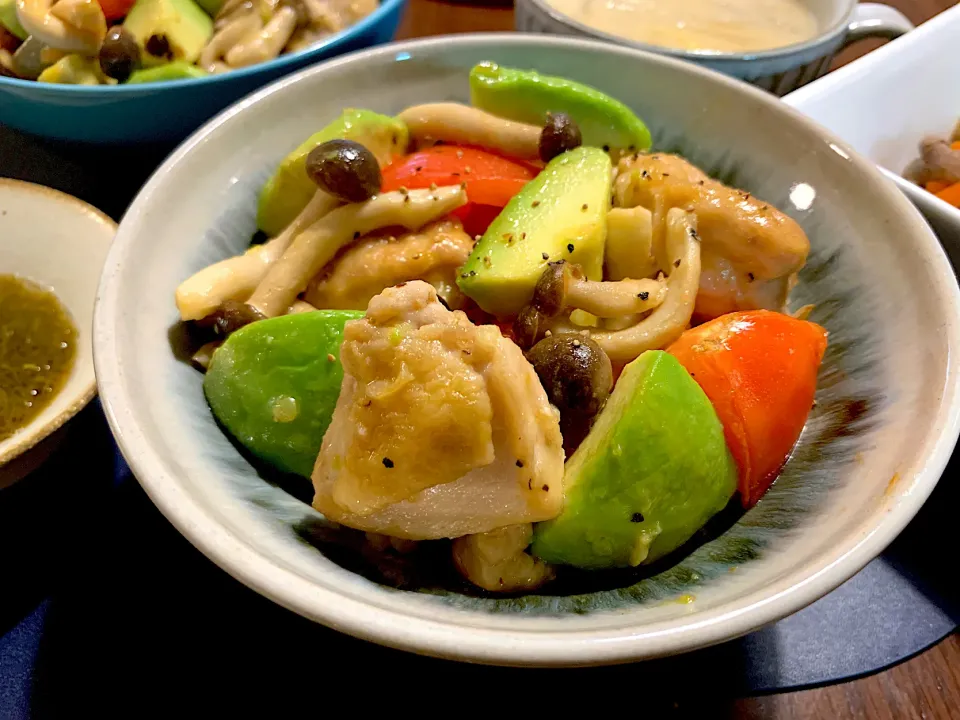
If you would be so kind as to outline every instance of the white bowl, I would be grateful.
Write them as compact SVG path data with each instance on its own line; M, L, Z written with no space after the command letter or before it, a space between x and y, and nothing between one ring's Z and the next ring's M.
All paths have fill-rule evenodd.
M36 458L21 457L17 463L11 462L53 433L85 406L96 393L93 363L91 330L97 285L108 249L116 231L116 224L103 213L73 197L45 187L19 181L0 179L0 274L16 274L52 289L70 313L78 331L77 355L70 376L59 393L28 425L9 438L0 443L0 486L8 484L36 465Z
M768 94L689 64L627 48L583 40L513 34L483 34L424 40L363 52L308 69L242 101L200 130L165 162L129 208L105 266L95 320L95 357L103 405L122 451L152 500L188 539L235 577L292 610L342 631L384 644L442 657L515 665L578 665L620 662L680 652L739 636L801 608L842 583L882 550L910 520L934 486L958 438L958 367L948 361L960 346L960 292L940 245L915 209L867 161ZM243 250L254 231L257 192L282 156L348 106L390 113L419 102L468 99L467 70L482 59L561 75L594 85L631 105L649 124L659 149L679 149L706 170L790 212L812 239L812 256L793 297L796 304L817 302L813 317L832 333L815 408L793 458L764 500L727 531L653 576L633 579L627 587L565 596L536 594L520 598L469 597L453 591L412 592L390 589L339 566L308 541L322 520L308 505L261 478L218 428L203 399L200 374L176 357L171 345L178 318L173 295L178 283L204 265Z
M882 167L885 173L918 207L936 231L956 267L960 267L960 211L901 177L901 173L918 154L920 140L929 135L948 136L960 118L960 56L955 49L960 36L960 10L959 6L946 11L907 35L815 82L785 97L784 101L831 130L864 155Z
M897 9L885 4L862 2L855 0L806 0L806 5L816 18L819 30L816 36L801 43L759 51L727 52L685 50L648 44L603 32L581 22L553 7L548 0L515 0L515 26L516 30L600 39L681 59L742 79L777 95L782 96L826 74L835 56L845 48L864 39L873 38L893 39L911 31L914 25Z

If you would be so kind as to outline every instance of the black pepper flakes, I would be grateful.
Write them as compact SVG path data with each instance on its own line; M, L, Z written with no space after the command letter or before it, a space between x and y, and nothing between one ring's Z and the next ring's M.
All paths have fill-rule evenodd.
M670 177L670 174L665 172L661 173L662 177Z
M422 170L422 166L417 166L416 165L415 172L421 172Z
M640 523L644 522L644 518L643 514L639 512L634 512L631 517L631 523Z
M545 252L544 251L541 255L543 260L548 261L549 259L549 254Z
M535 200L531 202L531 207L535 208L539 206L540 205L540 201L539 200Z
M526 237L526 233L524 232L522 232L520 236L521 241L522 240L525 240Z
M528 490L532 490L532 478L531 478L529 479L528 480Z
M382 458L382 463L386 468L391 469L395 466L393 462L390 458L386 457Z
M545 483L542 487L542 489L544 492L548 492L549 490L549 486L546 484Z
M524 463L519 459L516 460L516 465L518 468L522 468L524 467Z
M755 279L755 277L753 273L752 272L748 272L747 274L748 280L749 282L753 282Z
M412 260L417 260L421 259L422 255L422 254L419 253L412 256Z
M642 170L641 173L641 178L649 180L651 177L648 171L646 170Z
M476 271L472 270L468 272L470 276L473 277L477 275Z
M649 292L647 291L641 291L641 292L637 294L637 299L638 297L641 301L645 301L648 300L649 296Z
M587 203L583 203L581 207L581 211L585 211L584 212L588 210L588 205Z
M681 264L681 259L677 259L676 261L675 259L674 266L675 268L679 268Z
M568 252L572 254L574 252L575 248L575 246L571 243L567 245L567 248Z
M604 144L602 147L602 148L604 152L608 152L610 151L610 147L608 144Z

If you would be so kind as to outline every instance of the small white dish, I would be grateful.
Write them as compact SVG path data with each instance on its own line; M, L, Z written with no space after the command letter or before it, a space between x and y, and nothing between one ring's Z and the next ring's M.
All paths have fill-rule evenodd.
M960 36L960 5L934 18L907 35L785 97L786 102L837 134L858 151L879 165L921 211L937 233L955 267L960 268L960 211L902 177L901 173L919 153L919 143L926 136L947 136L960 118L960 59L955 47Z
M361 638L434 656L506 665L569 666L622 662L673 654L734 638L798 610L841 584L877 555L909 522L935 485L954 448L960 426L960 366L951 360L960 345L960 291L943 250L917 210L858 153L771 95L695 65L610 43L516 33L454 36L397 44L317 65L252 95L209 123L166 159L128 210L104 267L94 325L95 360L103 407L122 452L153 502L192 543L235 577L295 612ZM306 502L260 476L217 425L204 399L201 374L176 355L179 317L173 298L177 284L202 267L244 250L254 232L258 191L283 156L348 106L393 114L415 103L468 100L468 70L484 59L570 78L596 87L629 104L649 125L656 148L677 150L706 171L775 205L794 216L811 238L811 254L792 298L793 305L816 304L811 317L831 332L815 406L791 461L762 501L726 531L655 574L633 576L623 586L516 597L476 597L450 587L399 591L342 566L314 540L322 519Z
M37 466L53 447L55 438L42 443L87 404L97 394L93 365L91 329L97 285L106 255L116 231L116 223L98 210L73 197L46 187L14 180L0 179L0 273L21 276L53 291L69 312L78 332L78 345L74 364L69 377L59 393L27 426L0 443L0 487L10 484Z

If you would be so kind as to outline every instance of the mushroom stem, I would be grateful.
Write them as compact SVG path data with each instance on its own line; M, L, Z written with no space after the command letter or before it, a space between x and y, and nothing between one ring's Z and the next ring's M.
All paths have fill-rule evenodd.
M200 320L213 312L227 300L244 300L253 292L266 275L271 265L280 258L300 231L324 216L340 203L323 191L317 190L309 203L284 231L266 243L252 247L243 254L213 264L201 270L183 282L176 290L176 302L183 321Z
M400 113L397 117L406 124L412 137L420 144L432 144L438 141L460 145L474 145L499 151L508 156L532 160L538 159L541 128L500 118L473 107L456 103L434 103L411 107Z
M532 305L544 315L550 318L570 309L579 309L601 318L615 318L643 313L654 309L663 302L666 291L665 285L657 280L645 279L627 279L616 281L592 281L585 278L580 269L561 260L548 265L538 281L534 293Z
M668 212L665 242L667 255L675 260L667 267L671 271L667 283L667 293L663 303L646 318L635 325L624 330L591 332L589 336L605 351L612 361L628 362L647 350L665 347L675 340L688 326L693 313L700 279L700 247L695 228L696 216L675 207Z
M234 47L242 43L245 39L258 33L262 27L262 22L259 15L253 11L229 19L214 35L203 49L198 60L198 64L209 72L215 72L219 61Z
M650 279L610 281L602 282L583 279L572 279L568 287L566 299L567 307L583 310L600 318L613 318L642 313L653 309L662 304L667 292L666 284Z
M94 0L59 0L53 4L48 0L17 0L17 18L27 33L45 45L67 52L93 56L97 55L107 32L106 20L100 5Z
M285 6L278 9L267 23L256 34L244 38L227 52L224 59L232 67L241 67L259 63L277 57L296 29L297 21L296 11L291 7Z
M396 191L378 195L365 202L345 205L324 216L300 233L279 260L273 264L247 303L269 318L286 311L311 280L336 254L341 248L358 238L380 228L391 226L402 226L410 230L416 230L465 204L467 200L466 191L460 186L451 186L433 190Z
M925 166L929 169L930 173L928 180L937 180L954 183L960 181L960 151L953 150L947 142L941 139L925 139L921 144L921 155Z
M614 281L629 278L645 278L654 275L659 268L653 251L653 234L652 213L647 209L639 205L632 208L612 208L607 213L607 235L605 245L605 276Z

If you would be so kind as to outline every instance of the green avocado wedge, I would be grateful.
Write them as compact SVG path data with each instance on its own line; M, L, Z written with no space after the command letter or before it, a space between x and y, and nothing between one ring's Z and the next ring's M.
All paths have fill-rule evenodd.
M16 0L0 0L0 27L4 28L9 32L22 41L27 39L28 34L19 21L16 5Z
M199 67L182 61L177 61L166 64L134 71L127 80L127 84L138 84L200 78L206 77L208 73Z
M588 436L565 465L565 505L559 518L536 525L532 548L533 554L550 563L593 569L634 566L655 561L681 546L730 500L737 488L737 469L724 441L723 429L708 398L679 362L665 351L647 351L625 367L614 390Z
M214 415L229 432L254 455L283 471L309 478L339 395L343 376L339 353L345 322L364 316L362 311L324 310L277 317L255 322L233 333L214 354L204 380L204 392Z
M648 150L651 145L651 136L645 124L623 103L589 86L564 78L542 75L537 72L507 68L488 62L475 65L470 74L471 103L478 108L506 119L542 126L545 122L547 113L564 112L574 119L580 128L584 145L631 152Z
M500 316L517 314L531 299L538 280L549 262L564 259L581 267L588 279L602 280L607 211L610 201L612 169L610 157L598 148L582 146L555 158L511 200L490 225L459 272L457 282L462 292L473 300L485 311Z
M306 159L311 150L323 143L335 139L348 139L362 144L373 153L381 167L389 163L394 156L405 153L409 140L408 130L402 121L367 110L359 109L347 109L336 119L319 131L311 136L281 161L277 169L264 186L259 197L257 221L259 228L272 238L292 222L313 196L316 186L306 173Z

